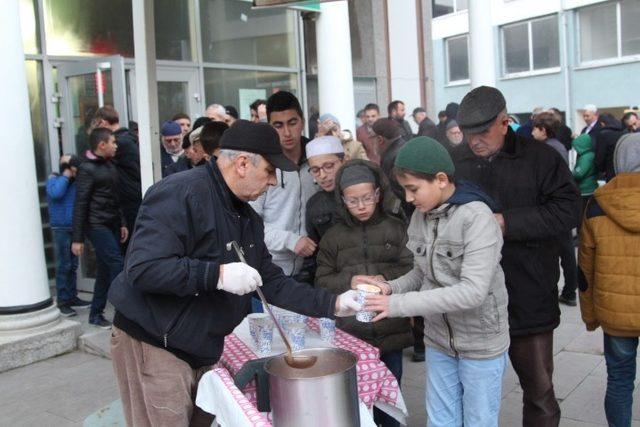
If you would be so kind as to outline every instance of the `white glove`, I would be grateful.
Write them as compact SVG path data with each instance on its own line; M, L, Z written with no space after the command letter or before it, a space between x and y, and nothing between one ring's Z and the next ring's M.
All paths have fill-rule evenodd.
M349 290L338 296L337 304L337 308L335 314L337 317L341 317L352 316L362 309L362 305L357 302L357 292L354 290Z
M234 263L222 264L220 267L220 271L219 280L217 284L217 289L238 295L244 295L253 292L258 286L262 286L262 280L260 275L256 269L246 264L239 262L232 262Z

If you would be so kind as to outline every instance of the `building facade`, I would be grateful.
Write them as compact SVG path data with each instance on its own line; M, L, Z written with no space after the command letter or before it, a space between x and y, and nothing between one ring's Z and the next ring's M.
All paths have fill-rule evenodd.
M545 0L487 0L484 12L490 14L493 31L493 55L489 55L483 60L494 62L496 86L505 94L509 111L526 120L535 107L555 107L564 112L569 126L576 131L584 125L581 116L582 108L587 104L594 104L602 111L610 112L619 118L625 109L636 108L640 103L640 99L633 76L640 73L640 28L637 24L640 17L640 2L636 0ZM459 102L470 89L469 48L469 13L467 0L433 0L432 36L433 40L433 71L436 104L440 110L449 102Z

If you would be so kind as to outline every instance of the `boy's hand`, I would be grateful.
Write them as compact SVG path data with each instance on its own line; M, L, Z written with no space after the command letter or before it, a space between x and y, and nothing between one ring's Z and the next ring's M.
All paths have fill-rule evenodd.
M351 284L351 289L356 289L357 284L363 283L372 285L376 286L381 289L382 295L390 295L392 292L390 285L386 282L384 276L380 275L372 276L361 275L357 275L352 277Z
M389 304L390 296L386 295L368 295L365 299L365 303L363 309L367 311L371 311L379 313L371 320L374 322L381 320L388 317L389 313Z
M120 243L123 243L127 241L129 235L127 227L121 227L120 230Z
M74 255L78 257L82 255L84 248L84 243L81 243L73 242L71 246L71 250Z
M295 245L294 252L297 256L306 257L313 255L318 245L310 238L306 236L302 236Z

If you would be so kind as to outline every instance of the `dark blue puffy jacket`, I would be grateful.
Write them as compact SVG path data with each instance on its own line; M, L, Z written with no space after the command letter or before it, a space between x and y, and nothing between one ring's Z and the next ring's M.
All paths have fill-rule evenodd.
M46 193L47 197L51 228L56 229L72 229L72 222L74 203L76 195L76 182L63 175L54 174L49 177L46 186Z

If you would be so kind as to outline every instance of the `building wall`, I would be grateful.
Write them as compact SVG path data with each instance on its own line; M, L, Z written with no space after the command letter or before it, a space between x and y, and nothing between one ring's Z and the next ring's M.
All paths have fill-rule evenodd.
M575 129L581 128L583 124L580 114L582 106L593 103L600 108L614 108L634 106L640 104L640 96L632 89L635 85L630 76L637 76L640 72L640 61L636 58L610 61L608 65L582 66L579 62L578 41L577 8L603 2L596 0L547 1L519 0L506 2L502 0L491 0L496 58L496 86L504 93L510 113L527 113L537 106L558 108L566 112L568 123ZM500 25L521 21L554 13L558 14L560 62L560 69L538 75L531 75L514 78L502 76L502 51L500 37ZM471 88L469 84L446 84L445 40L450 37L468 33L468 11L462 11L433 19L432 35L434 79L436 109L443 109L448 102L459 102ZM563 14L566 15L566 32L563 23Z

